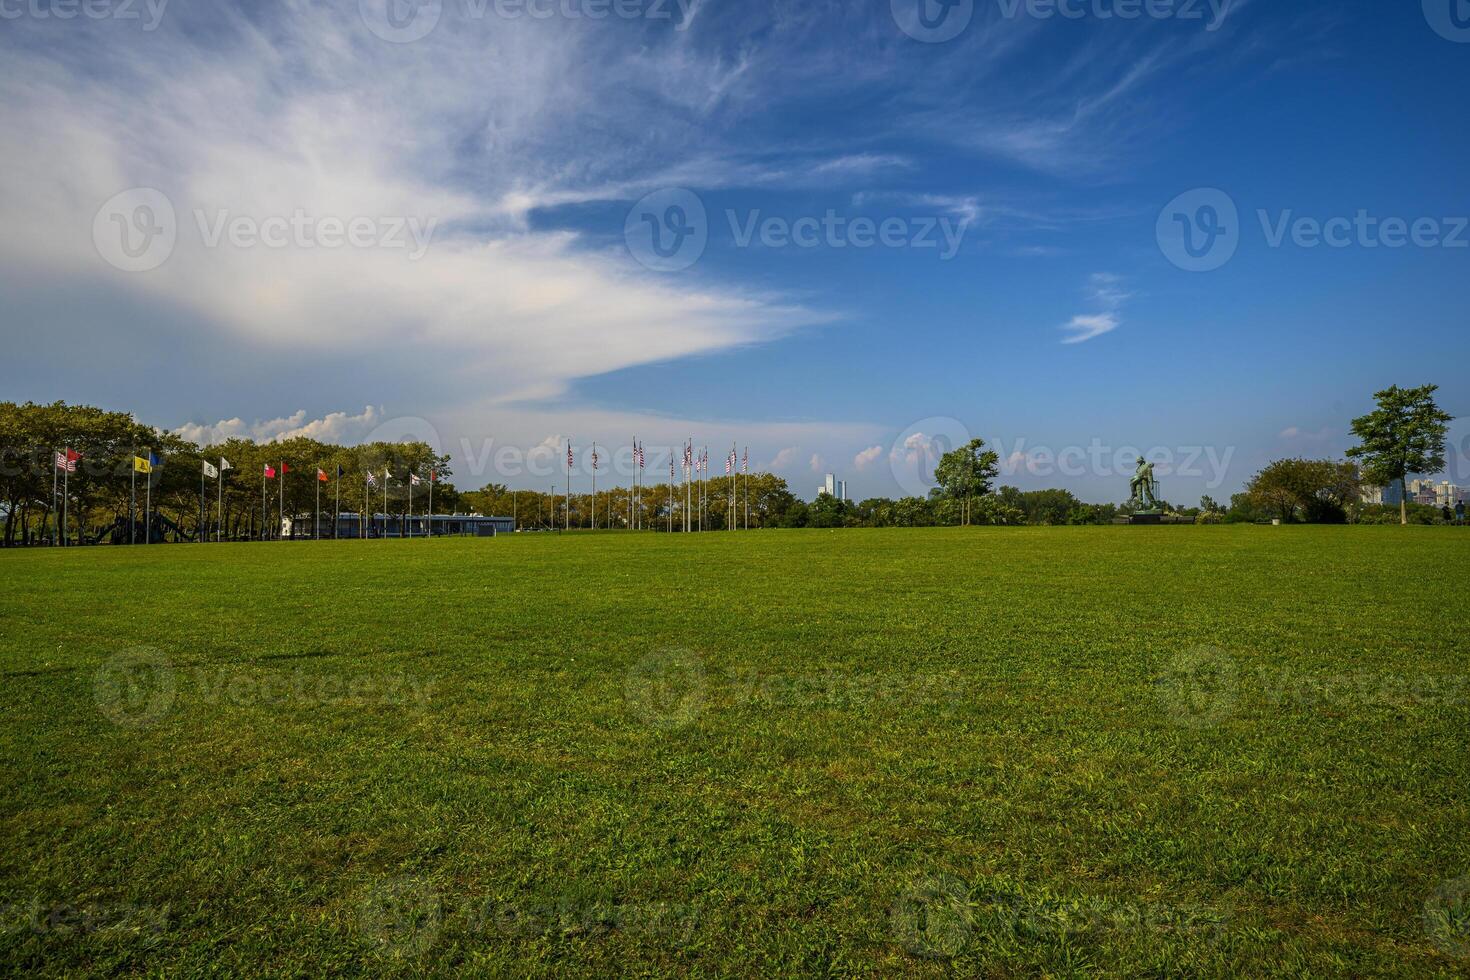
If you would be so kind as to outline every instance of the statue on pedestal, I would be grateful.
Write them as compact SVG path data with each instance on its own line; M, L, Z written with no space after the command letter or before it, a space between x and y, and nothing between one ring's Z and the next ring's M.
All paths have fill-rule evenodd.
M1131 496L1127 505L1137 511L1155 511L1159 510L1158 485L1154 475L1153 464L1140 457L1137 462L1137 468L1130 484Z

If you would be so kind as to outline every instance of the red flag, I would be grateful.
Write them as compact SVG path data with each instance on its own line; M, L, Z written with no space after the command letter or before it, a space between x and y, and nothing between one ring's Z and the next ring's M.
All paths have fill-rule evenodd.
M325 471L318 469L318 478L319 482L329 482L329 478Z
M289 468L287 464L283 462L280 467L280 471L283 475L290 472Z
M275 478L277 474L275 469L268 464L264 468L264 476L268 479Z

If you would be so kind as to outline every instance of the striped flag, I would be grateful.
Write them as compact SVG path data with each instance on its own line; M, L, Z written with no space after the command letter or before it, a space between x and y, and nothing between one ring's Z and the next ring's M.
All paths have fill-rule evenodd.
M599 455L594 445L594 447L591 456L593 470L596 471L599 467Z
M68 448L64 451L58 451L55 455L55 464L57 469L64 471L69 474L77 471L76 463L83 457L80 454Z
M572 447L569 441L567 452L567 464L569 470L574 466L574 456Z
M748 447L745 447L742 465L742 471L748 474L749 470L748 463L749 465Z

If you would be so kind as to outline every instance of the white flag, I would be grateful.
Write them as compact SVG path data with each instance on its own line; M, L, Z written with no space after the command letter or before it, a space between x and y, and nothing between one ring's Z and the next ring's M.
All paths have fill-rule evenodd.
M203 472L206 477L213 478L218 478L220 474L219 470L207 461L203 461Z
M411 486L419 486L421 481L419 477L414 474L410 474L411 482Z
M221 457L219 469L222 471L234 469L233 465L225 458Z

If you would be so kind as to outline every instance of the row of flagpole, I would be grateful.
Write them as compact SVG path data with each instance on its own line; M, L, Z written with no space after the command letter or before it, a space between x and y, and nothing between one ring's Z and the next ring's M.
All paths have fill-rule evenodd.
M681 526L684 532L703 531L708 498L706 485L710 483L708 446L696 451L692 437L682 447L682 483L685 499ZM726 476L729 481L728 530L741 530L738 486L743 477L744 501L744 529L749 530L750 505L749 496L749 450L747 446L742 457L733 443L726 461ZM641 530L642 506L646 459L644 445L635 438L632 445L634 467L629 489L629 516L626 526L628 530ZM573 471L575 466L575 450L569 440L566 449L565 502L563 528L570 531ZM597 530L597 479L601 458L596 441L590 447L592 489L591 528ZM676 464L671 453L669 464L669 505L667 509L667 530L674 531ZM609 528L612 523L611 496L608 511ZM553 526L557 502L552 499ZM695 508L696 492L698 504Z
M151 543L152 509L151 505L152 473L164 461L151 449L145 457L133 456L130 474L129 543L137 544L137 507L136 478L139 473L146 475L144 518L145 542ZM69 541L69 475L75 472L82 455L69 447L55 453L53 472L53 501L58 496L57 474L61 474L61 535L64 544ZM215 540L220 542L223 532L223 473L236 468L222 455L217 466L208 460L202 461L200 489L200 524L199 541L204 542L206 479L217 480L217 505ZM262 468L262 539L268 535L269 521L265 481L278 478L278 513L284 514L285 475L290 472L290 465L283 461L278 469L267 463ZM313 537L320 539L321 484L331 480L324 469L317 468ZM419 474L409 471L409 510L405 533L409 537L413 536L412 488L422 483ZM376 484L376 475L370 470L366 472L365 509L359 521L361 537L366 537L367 492ZM429 472L428 533L432 537L433 521L432 503L434 485L437 481L437 470L431 468ZM383 537L387 536L388 509L387 494L392 477L391 468L384 466L384 516ZM336 514L340 516L341 484L346 471L340 465L336 467ZM333 536L337 537L340 529L334 525Z
M696 452L692 437L683 447L682 481L686 500L682 516L683 532L703 531L709 478L709 448ZM147 475L145 491L145 542L151 543L151 493L154 469L162 464L162 458L151 449L145 457L133 456L130 482L129 543L136 543L136 475ZM736 480L744 476L744 529L749 530L749 447L741 460L734 445L726 459L726 475L729 480L728 529L740 530ZM216 542L223 539L223 474L235 467L221 455L217 466L208 460L202 461L200 492L200 542L204 541L206 479L217 480ZM628 530L642 530L644 477L646 464L645 446L637 439L633 440L634 474L630 485ZM56 452L53 473L53 501L57 495L57 473L61 474L62 538L68 535L69 476L83 456L69 448ZM285 476L292 470L284 460L278 467L263 464L261 491L261 536L264 540L269 526L267 480L278 479L278 513L284 515ZM371 507L369 498L378 481L374 470L364 473L364 508L359 520L359 537L367 537L366 519ZM564 530L570 530L572 487L575 451L568 441ZM601 459L596 442L591 445L592 479L592 529L597 529L597 476ZM320 539L321 484L331 481L325 470L317 469L313 537ZM341 484L346 471L339 464L336 468L334 538L340 533ZM408 472L409 512L403 536L413 537L412 489L422 483L418 473ZM383 467L383 537L388 533L388 492L392 477L391 467ZM675 461L670 454L668 530L674 530ZM438 471L429 469L428 534L433 534L433 490ZM697 513L694 508L696 483L699 503ZM612 520L611 497L608 511L609 527Z

